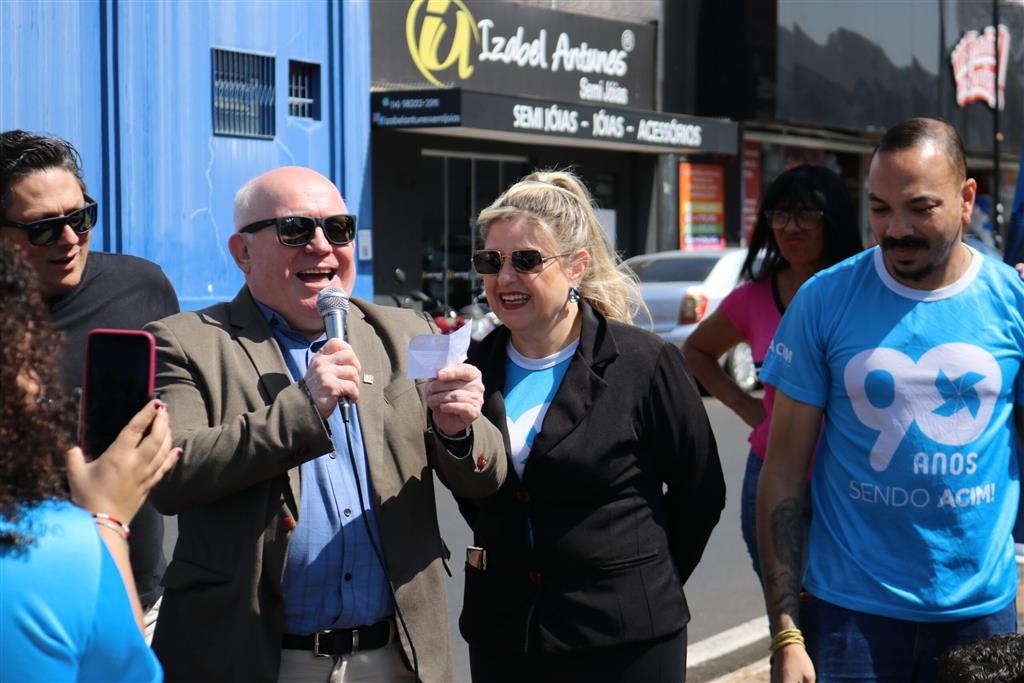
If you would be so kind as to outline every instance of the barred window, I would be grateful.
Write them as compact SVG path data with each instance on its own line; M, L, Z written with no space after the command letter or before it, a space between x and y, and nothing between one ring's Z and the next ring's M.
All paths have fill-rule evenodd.
M289 65L289 116L317 120L321 120L320 75L320 64L290 60Z
M215 135L223 135L254 138L273 138L275 134L275 90L274 57L219 49L212 49L213 131Z

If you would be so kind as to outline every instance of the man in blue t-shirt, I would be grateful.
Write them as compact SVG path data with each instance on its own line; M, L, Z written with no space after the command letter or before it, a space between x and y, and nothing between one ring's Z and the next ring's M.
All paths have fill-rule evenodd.
M953 128L940 121L918 117L889 129L875 151L868 177L871 225L877 246L816 275L795 296L773 340L761 376L778 389L768 450L759 490L758 525L777 681L828 681L840 676L862 680L933 681L937 657L952 645L974 637L1015 631L1016 574L1012 536L1020 493L1020 474L1014 453L1024 422L1024 285L1011 267L983 256L960 240L974 203L976 183L967 177L963 144ZM825 420L814 464L811 527L805 544L801 511L805 479L823 416Z

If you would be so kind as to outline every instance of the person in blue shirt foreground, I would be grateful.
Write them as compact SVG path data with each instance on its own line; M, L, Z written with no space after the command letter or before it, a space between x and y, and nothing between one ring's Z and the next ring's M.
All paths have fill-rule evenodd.
M1012 267L984 257L960 240L975 199L976 183L967 176L962 142L953 128L938 120L915 118L889 129L876 148L868 176L871 228L877 246L821 272L805 284L787 310L765 360L762 378L778 389L766 460L759 485L758 526L765 598L772 629L773 682L855 680L933 681L938 656L955 644L973 638L1015 631L1016 573L1012 535L1021 487L1014 443L1019 443L1024 413L1024 284ZM808 540L804 539L801 510L806 473L823 415L827 418L815 460L812 488L813 515ZM800 621L801 585L807 587L811 618Z
M68 443L75 412L59 388L61 338L49 325L35 275L17 245L0 239L0 416L0 578L0 681L162 681L162 669L143 638L141 609L129 561L129 525L153 485L176 463L180 451L172 448L166 405L154 399L139 412L101 456L87 463L81 449Z

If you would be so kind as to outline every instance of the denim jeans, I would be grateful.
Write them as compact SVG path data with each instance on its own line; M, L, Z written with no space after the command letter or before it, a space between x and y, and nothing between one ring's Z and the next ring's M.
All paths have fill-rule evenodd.
M761 576L757 540L756 517L758 479L764 462L751 450L748 455L746 468L741 491L741 533L751 558L754 570L760 580Z
M952 646L975 638L1014 632L1016 627L1016 609L1012 600L1007 606L991 615L949 622L911 622L853 611L818 599L801 608L801 626L819 683L829 683L833 681L875 681L889 683L933 683L937 672L937 659Z
M758 553L757 532L757 491L759 478L764 462L751 450L748 455L747 464L741 490L741 533L752 561L753 568L760 582L762 578ZM803 507L805 524L805 543L807 539L806 535L809 530L811 515L810 485L808 481Z

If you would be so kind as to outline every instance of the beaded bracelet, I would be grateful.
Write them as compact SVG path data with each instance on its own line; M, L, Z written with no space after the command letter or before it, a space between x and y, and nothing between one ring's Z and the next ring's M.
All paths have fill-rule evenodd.
M92 516L98 525L101 523L105 526L109 526L113 525L118 529L126 540L131 537L131 531L129 526L108 514L104 513L93 513Z
M114 523L104 519L94 519L94 522L99 526L103 526L112 530L128 544L128 540L120 526Z
M792 644L798 644L804 647L805 641L800 629L794 628L790 629L783 629L774 634L770 647L770 655L774 656L777 651L782 648Z

